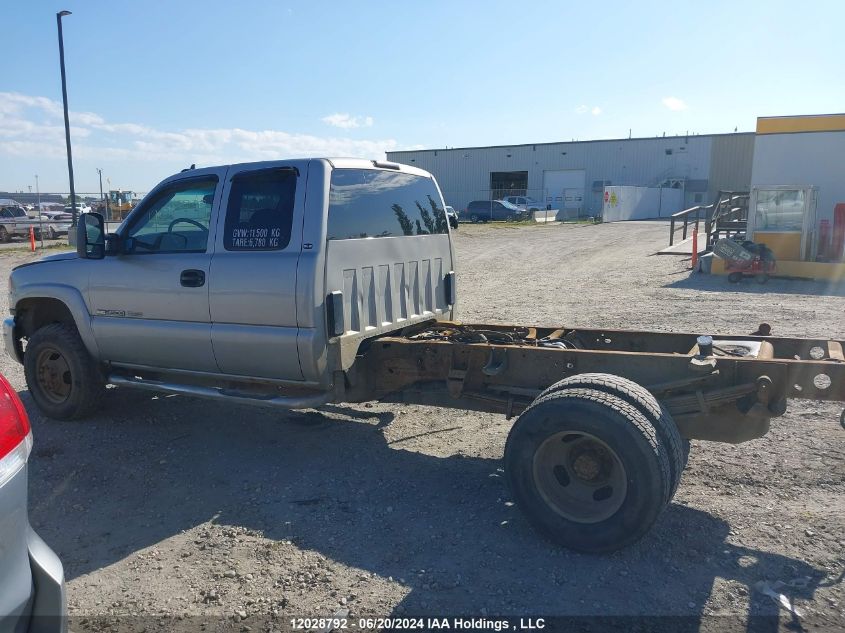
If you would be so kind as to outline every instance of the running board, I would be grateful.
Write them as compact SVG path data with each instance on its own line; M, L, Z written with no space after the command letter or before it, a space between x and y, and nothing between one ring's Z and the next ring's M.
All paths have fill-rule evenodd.
M235 392L223 389L165 382L113 374L109 376L108 380L111 384L160 392L198 397L235 403L284 409L300 409L313 408L327 403L331 400L332 392L325 392L300 396L247 395L241 392Z

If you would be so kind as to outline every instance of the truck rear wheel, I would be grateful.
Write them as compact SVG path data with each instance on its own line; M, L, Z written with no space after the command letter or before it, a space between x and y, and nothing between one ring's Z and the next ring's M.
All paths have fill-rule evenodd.
M0 242L2 242L6 243L11 241L11 237L6 228L2 226L0 226Z
M670 499L673 497L678 487L689 456L689 441L682 438L671 415L648 390L638 383L618 375L601 373L585 373L564 378L546 389L537 397L541 398L548 394L567 388L586 388L593 389L614 395L635 407L648 418L657 432L659 441L664 447L668 455L672 481L670 489Z
M24 356L24 369L27 385L35 403L45 416L57 419L75 419L87 416L96 410L105 387L103 377L97 364L88 352L74 327L64 323L53 323L37 330L29 339Z
M566 388L538 399L521 414L508 436L504 458L505 473L514 499L534 527L554 541L573 550L591 553L609 552L627 546L642 537L650 528L668 502L671 479L669 460L659 441L654 426L638 409L615 395L592 389Z

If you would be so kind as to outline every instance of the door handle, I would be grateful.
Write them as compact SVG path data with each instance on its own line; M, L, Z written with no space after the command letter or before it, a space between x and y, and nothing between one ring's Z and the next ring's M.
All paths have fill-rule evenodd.
M180 284L185 287L202 287L205 283L205 272L201 270L191 269L181 271L180 278Z

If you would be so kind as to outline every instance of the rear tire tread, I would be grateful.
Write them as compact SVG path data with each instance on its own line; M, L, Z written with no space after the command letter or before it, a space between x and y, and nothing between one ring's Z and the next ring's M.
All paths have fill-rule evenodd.
M506 443L504 459L505 470L513 498L525 513L530 523L552 540L562 545L582 552L597 553L610 552L629 545L638 540L649 530L669 501L672 476L668 456L659 439L654 425L639 409L613 394L586 388L565 388L536 399L520 416L511 430ZM530 498L523 499L517 490L524 489L524 468L518 468L522 463L518 445L531 435L530 426L523 430L524 425L538 424L537 419L531 412L550 403L564 404L568 401L598 405L609 413L609 425L621 419L645 441L648 451L653 452L653 463L656 467L657 477L641 482L644 487L640 494L647 506L640 509L646 515L638 517L640 524L630 524L630 517L615 515L595 525L604 525L610 522L622 522L611 529L617 532L613 537L597 542L590 536L584 537L578 534L578 528L572 533L573 528L563 528L570 533L561 533L542 516L544 512L533 506ZM629 470L629 479L633 476Z
M673 497L679 485L689 454L689 445L681 436L671 415L647 389L637 383L618 375L601 373L585 373L564 378L542 392L538 399L561 389L576 388L588 388L614 395L634 406L649 419L656 429L658 436L668 455L672 477L672 482L669 499Z

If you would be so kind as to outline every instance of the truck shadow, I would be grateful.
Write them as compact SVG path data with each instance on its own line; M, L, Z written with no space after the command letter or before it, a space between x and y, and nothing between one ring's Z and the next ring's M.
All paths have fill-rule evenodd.
M69 580L108 566L207 522L258 531L276 543L290 540L298 546L380 578L397 580L409 591L393 614L463 614L684 616L671 624L674 630L699 630L702 608L717 582L733 582L742 597L737 605L752 615L748 630L775 631L778 627L778 605L754 590L755 581L802 578L802 583L790 589L796 598L811 599L826 573L797 559L729 544L729 525L709 513L672 503L649 535L635 546L608 556L584 556L553 546L534 533L509 498L499 460L455 455L443 457L402 449L402 440L389 445L383 432L395 414L356 407L327 406L318 411L281 413L110 389L106 411L87 422L58 422L41 418L26 391L21 394L32 416L35 444L30 470L31 523L62 558ZM193 548L183 567L204 556L190 534L178 548Z

